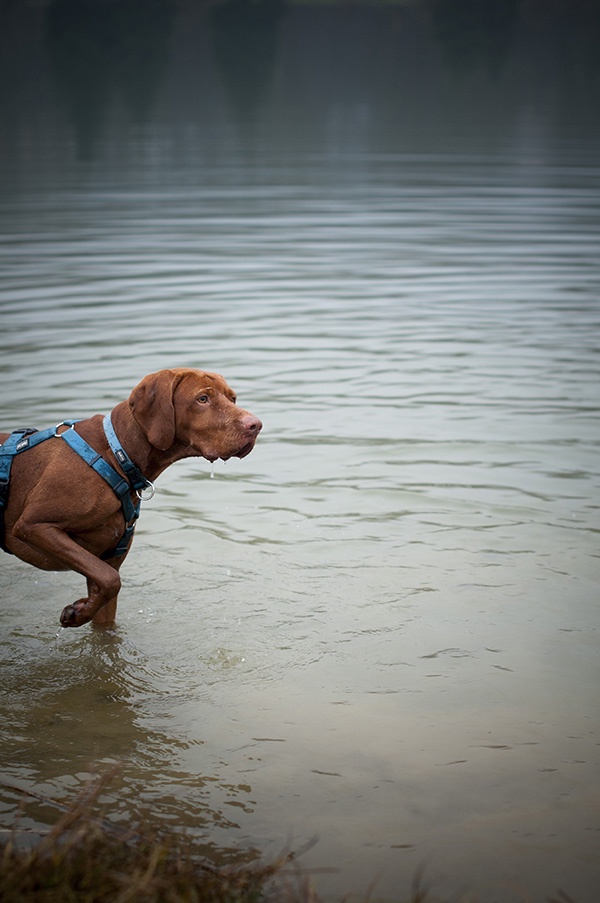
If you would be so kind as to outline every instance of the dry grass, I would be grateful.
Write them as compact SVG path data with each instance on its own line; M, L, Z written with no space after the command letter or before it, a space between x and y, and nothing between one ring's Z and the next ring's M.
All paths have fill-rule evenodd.
M293 853L286 853L273 863L259 863L231 869L218 869L196 857L186 839L166 840L122 830L92 814L93 806L112 773L87 788L71 807L65 807L56 824L32 849L25 848L15 835L0 845L0 898L3 903L71 903L180 903L260 903L272 900L318 903L309 887L300 888L301 880L283 871L295 858Z

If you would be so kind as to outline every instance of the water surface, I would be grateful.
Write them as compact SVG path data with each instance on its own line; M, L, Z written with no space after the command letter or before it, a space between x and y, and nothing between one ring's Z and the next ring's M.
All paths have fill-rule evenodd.
M175 364L220 371L265 426L251 457L217 465L187 460L165 473L143 511L133 553L125 564L117 633L57 629L61 607L82 594L79 576L38 572L5 555L1 561L2 780L57 800L70 800L92 776L123 763L102 801L115 823L147 819L169 831L187 830L215 862L231 862L319 839L302 860L320 894L333 901L349 891L400 900L420 865L440 895L471 891L485 902L548 897L562 887L580 903L598 899L598 565L599 493L600 177L597 91L584 40L593 23L575 3L572 21L541 26L533 4L505 3L503 25L484 23L468 53L444 19L444 5L357 9L277 8L259 27L261 54L256 56L227 16L159 5L141 45L153 49L143 70L135 41L115 51L120 64L102 78L75 49L94 33L84 17L73 46L62 3L6 10L0 163L0 425L9 428L108 411L148 372ZM4 785L0 789L2 825L41 832L56 812Z

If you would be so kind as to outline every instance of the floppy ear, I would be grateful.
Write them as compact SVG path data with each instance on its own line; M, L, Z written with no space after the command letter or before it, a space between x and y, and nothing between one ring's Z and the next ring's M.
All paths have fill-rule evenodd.
M135 420L144 432L152 446L162 451L169 449L173 444L175 436L175 410L173 400L175 388L179 380L177 374L170 370L164 370L147 375L133 390L129 398L129 404Z

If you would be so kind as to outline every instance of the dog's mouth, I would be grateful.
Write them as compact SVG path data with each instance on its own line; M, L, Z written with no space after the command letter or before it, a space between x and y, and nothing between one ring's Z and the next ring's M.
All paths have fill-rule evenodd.
M253 449L255 445L255 441L253 440L242 447L235 455L237 457L241 459L247 456Z
M240 459L246 457L253 449L256 441L250 441L238 450L227 456L222 458L223 461L225 461L232 457L236 457Z
M240 459L245 457L251 453L255 445L255 440L252 440L237 450L232 452L231 454L216 456L204 454L202 456L211 463L217 460L227 461L231 458L236 457Z

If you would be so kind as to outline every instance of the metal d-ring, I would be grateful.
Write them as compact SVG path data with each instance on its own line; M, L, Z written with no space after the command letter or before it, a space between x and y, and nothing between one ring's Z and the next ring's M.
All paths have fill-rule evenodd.
M67 421L63 421L59 423L58 423L55 428L54 437L59 437L63 434L58 432L59 428L63 426L67 426L71 429L71 424L66 422Z
M142 501L148 501L153 498L155 492L155 488L153 483L148 480L146 486L141 490L136 490L136 494L138 498ZM148 495L145 495L142 493L150 491Z

